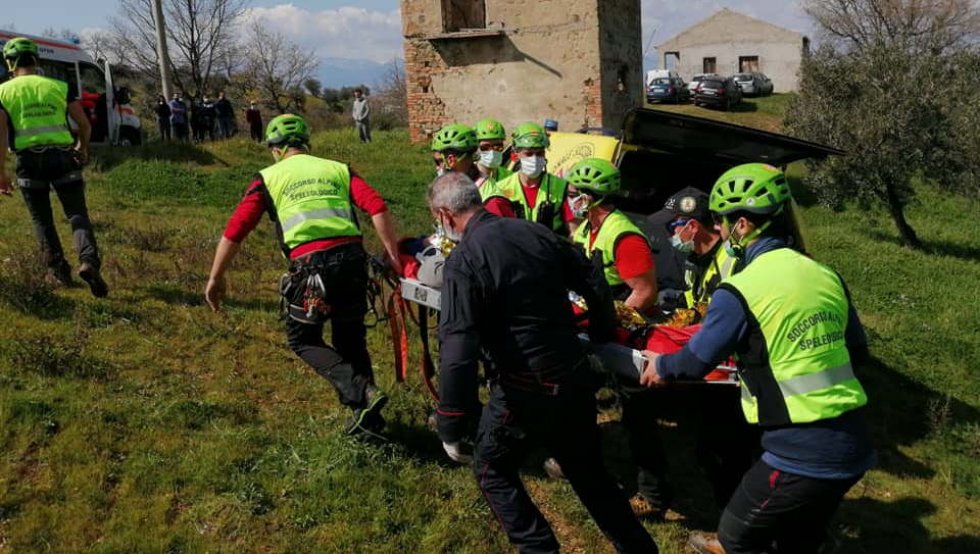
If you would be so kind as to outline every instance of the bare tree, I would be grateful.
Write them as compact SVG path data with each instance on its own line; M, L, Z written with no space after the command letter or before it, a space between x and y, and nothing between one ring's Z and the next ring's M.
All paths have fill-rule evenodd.
M407 114L407 86L405 76L404 67L400 61L395 58L388 66L384 75L375 87L377 92L369 97L369 101L373 104L372 109L375 114L374 121L377 128L383 130L407 126L408 119Z
M246 0L163 0L164 19L168 22L166 27L170 56L171 73L176 87L199 97L210 88L214 74L234 55L239 20L243 13ZM157 74L157 45L152 0L120 0L119 17L111 19L114 39L126 57L125 62L147 74Z
M975 0L803 0L803 10L814 19L819 27L829 38L861 51L886 45L904 50L911 54L932 53L941 53L953 48L967 44L980 37L980 11Z
M237 87L258 95L262 102L280 113L285 113L293 109L301 109L305 95L302 86L304 82L312 77L319 65L314 52L304 50L280 33L265 30L258 22L253 22L249 28L244 47L246 61L243 69L240 73Z

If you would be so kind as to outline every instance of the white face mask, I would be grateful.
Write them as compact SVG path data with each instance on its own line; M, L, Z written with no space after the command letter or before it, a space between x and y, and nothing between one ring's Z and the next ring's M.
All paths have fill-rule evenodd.
M457 243L461 242L462 236L462 232L457 231L452 229L446 222L440 220L440 226L445 237L450 240Z
M590 197L586 194L583 193L569 199L569 204L571 211L575 218L581 219L587 216L590 205Z
M546 164L545 158L541 156L532 156L528 157L524 157L520 159L522 173L531 178L536 178L544 172Z
M673 248L682 253L689 253L693 252L694 248L694 240L683 241L678 235L674 235L670 237L670 241Z
M502 164L503 156L502 152L494 150L480 151L479 163L484 167L491 169L497 168Z

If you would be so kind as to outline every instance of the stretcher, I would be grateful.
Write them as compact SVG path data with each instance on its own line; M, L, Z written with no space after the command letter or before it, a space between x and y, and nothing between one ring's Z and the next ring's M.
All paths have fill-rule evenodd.
M646 366L647 360L640 350L616 343L592 344L586 335L582 334L578 337L601 362L604 369L618 376L626 379L628 383L638 384L639 378ZM439 311L441 307L441 293L438 289L427 286L414 279L400 278L400 296L404 301L412 303L429 310ZM678 385L685 386L713 385L718 386L738 386L736 367L723 362L703 380L674 382Z

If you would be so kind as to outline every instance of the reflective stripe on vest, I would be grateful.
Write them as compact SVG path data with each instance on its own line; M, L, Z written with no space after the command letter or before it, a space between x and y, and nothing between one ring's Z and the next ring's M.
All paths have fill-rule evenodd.
M854 374L845 342L849 305L840 279L832 270L788 248L781 248L761 255L719 286L739 295L749 312L750 322L747 341L741 345L738 353L742 385L742 406L748 422L771 426L831 419L868 403L866 393Z
M685 271L685 284L689 287L685 292L685 299L688 307L692 308L699 303L709 303L711 295L716 287L731 275L737 260L727 254L722 244L718 243L716 252L709 265L702 274L698 282L694 282L695 272L689 269ZM712 280L718 275L718 281L712 285Z
M595 239L590 247L591 226L587 221L578 227L573 237L574 242L582 245L591 258L596 250L601 254L605 277L610 286L616 286L624 283L615 265L615 249L619 241L627 235L637 235L645 239L645 234L624 214L618 210L614 210L605 218L600 227Z
M37 75L23 75L12 79L0 85L0 101L9 118L13 131L14 139L13 150L18 151L34 147L73 145L75 141L67 122L67 108L68 86L65 82Z
M288 250L314 240L361 235L352 206L350 192L350 171L345 164L304 154L296 154L262 170L261 174L272 203L279 224L282 242Z
M531 221L538 221L539 211L544 205L550 203L553 207L553 214L550 222L540 222L557 232L562 232L564 225L562 217L567 189L567 181L549 173L543 174L537 195L534 209L529 208L520 180L520 173L514 173L504 179L497 181L497 187L501 195L515 206L518 217Z

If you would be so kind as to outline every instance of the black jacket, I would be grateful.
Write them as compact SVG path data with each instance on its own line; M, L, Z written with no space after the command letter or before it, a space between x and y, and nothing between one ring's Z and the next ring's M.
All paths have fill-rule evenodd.
M467 420L478 415L478 365L482 350L488 354L494 374L488 377L505 382L514 378L534 382L557 382L572 371L585 355L573 317L567 291L572 290L583 296L590 307L590 336L597 342L611 340L615 324L615 315L609 286L580 250L557 236L545 226L513 218L500 218L481 210L468 223L461 241L445 263L439 326L440 354L440 385L439 432L445 442L455 442L464 436Z

